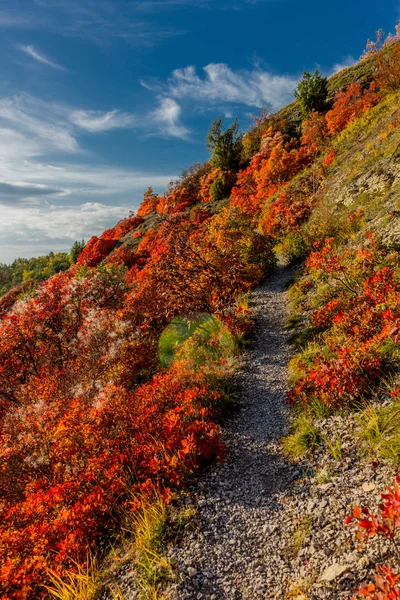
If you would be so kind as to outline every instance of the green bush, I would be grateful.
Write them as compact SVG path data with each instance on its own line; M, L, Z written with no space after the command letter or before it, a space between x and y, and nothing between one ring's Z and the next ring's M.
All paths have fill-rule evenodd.
M210 187L210 194L214 202L215 201L220 201L225 199L229 197L231 187L227 183L225 177L220 177L215 179L212 183Z
M295 92L295 96L301 107L304 118L307 118L311 111L324 112L328 108L327 104L328 88L328 79L320 75L318 69L312 74L307 71L304 72L301 80Z
M212 124L207 137L207 146L212 155L210 161L212 166L220 169L225 172L237 172L242 166L242 158L243 148L242 137L239 131L237 118L224 132L222 118L217 118Z

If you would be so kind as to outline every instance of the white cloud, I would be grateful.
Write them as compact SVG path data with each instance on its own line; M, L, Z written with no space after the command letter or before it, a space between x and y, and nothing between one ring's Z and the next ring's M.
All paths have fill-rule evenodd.
M16 151L24 156L33 156L43 154L47 151L60 151L64 153L75 153L79 151L79 145L71 128L65 119L65 107L45 102L26 95L0 99L0 125L3 129L4 137L0 135L0 159Z
M16 0L2 0L0 12L0 27L18 29L43 30L53 32L68 38L74 37L100 45L104 45L114 40L122 40L131 45L152 47L158 43L173 36L183 34L181 30L156 23L140 10L141 0L134 2L130 0L123 0L117 3L112 0L21 0L15 9Z
M173 98L161 98L159 107L150 114L156 124L160 124L161 132L173 137L188 139L189 130L179 123L181 112L181 107Z
M117 196L144 191L151 185L159 189L167 185L175 175L160 175L151 172L145 173L132 170L103 165L77 164L61 161L50 164L33 160L14 160L0 161L0 181L18 185L45 185L54 189L54 193L68 195L73 200L78 198L88 199L101 196Z
M19 46L20 50L27 54L38 62L59 70L65 71L64 67L49 59L43 54L41 53L31 45L22 45Z
M150 186L160 193L175 176L136 172L132 170L90 165L62 163L52 164L15 160L0 164L0 262L9 262L19 256L32 256L69 248L74 240L83 238L87 240L93 235L98 235L139 206L144 191Z
M13 154L17 156L30 157L37 156L52 152L75 154L84 152L78 140L83 130L95 134L121 128L136 129L147 134L186 138L189 132L179 121L181 109L178 103L172 99L162 98L158 108L141 115L135 115L115 109L110 111L96 111L80 109L63 104L47 102L29 95L24 94L19 96L0 98L0 160Z
M93 134L116 127L128 126L132 120L130 115L116 111L108 113L79 110L64 105L46 102L30 96L0 98L0 261L11 260L22 253L27 256L70 246L72 240L100 233L139 205L143 193L150 185L161 192L176 175L163 175L107 165L94 154L86 153L77 139L83 128ZM179 126L174 120L174 111L166 112L164 126L171 129L171 135L179 132ZM143 128L161 127L152 114L143 119Z
M334 64L334 65L329 74L330 75L336 74L337 73L344 69L349 67L355 64L356 60L351 56L346 56L341 62Z
M194 66L190 66L174 70L166 85L153 85L146 82L141 82L145 87L163 92L170 97L180 99L186 98L209 104L216 104L221 102L242 104L260 108L268 106L274 108L278 108L292 100L294 90L299 82L299 77L288 75L278 75L256 68L252 70L233 70L228 65L221 63L211 63L203 67L204 77L198 75Z
M114 110L104 113L100 111L94 111L76 110L71 113L70 118L71 122L81 128L93 133L102 132L118 128L123 128L132 126L135 121L133 115Z
M71 247L74 240L83 238L87 240L93 235L99 235L106 229L128 214L128 206L116 206L95 202L89 202L74 206L64 206L44 205L40 207L23 207L3 206L1 210L2 216L0 223L0 261L9 261L18 256L31 256L54 250L64 250Z
M2 209L2 217L0 225L0 238L5 239L12 233L14 241L28 242L38 238L42 241L61 239L72 240L82 237L87 238L92 235L100 233L106 228L110 221L114 223L127 214L127 208L125 207L92 202L70 207L66 206L27 207L23 210L8 206ZM14 239L17 234L17 240Z

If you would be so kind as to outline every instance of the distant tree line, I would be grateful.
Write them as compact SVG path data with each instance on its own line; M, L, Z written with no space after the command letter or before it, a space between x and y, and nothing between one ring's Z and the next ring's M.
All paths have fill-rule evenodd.
M29 258L19 258L15 260L9 265L0 263L0 296L2 296L15 286L29 280L38 281L43 281L55 274L68 269L71 265L75 263L85 244L84 240L80 241L75 241L69 253L63 252L51 252L44 256Z

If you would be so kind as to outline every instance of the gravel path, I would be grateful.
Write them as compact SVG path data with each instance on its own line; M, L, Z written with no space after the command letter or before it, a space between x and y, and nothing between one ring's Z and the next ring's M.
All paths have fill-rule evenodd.
M353 531L343 524L354 505L376 507L385 486L393 481L395 470L392 464L377 463L361 450L359 434L359 416L355 413L336 414L314 422L320 433L320 446L301 462L293 463L282 455L279 446L280 437L287 432L290 415L285 400L288 362L291 354L284 325L287 312L286 286L292 274L289 269L278 266L273 276L252 294L255 328L254 335L236 377L235 393L238 399L238 408L222 427L227 451L223 463L215 465L195 483L193 489L181 496L181 504L196 508L197 519L195 529L186 532L181 544L168 547L168 561L177 567L173 583L159 597L171 600L347 600L362 581L371 580L376 563L383 564L393 557L388 543L375 538L366 548L359 549ZM134 564L126 564L117 579L126 600L144 598L137 589ZM394 562L400 570L400 559Z
M282 598L281 594L274 591L280 589L284 572L290 572L285 560L276 551L276 542L272 534L279 528L280 498L287 494L293 480L298 477L299 469L288 462L279 451L279 439L287 431L287 409L285 405L289 352L284 325L287 309L286 285L291 275L291 271L279 265L273 276L252 295L252 307L255 314L255 334L237 378L237 392L240 398L239 409L224 426L223 435L227 450L224 462L215 466L209 474L201 479L190 499L198 508L198 521L196 529L185 538L181 547L172 549L171 558L178 566L180 582L169 589L168 598L181 600L188 599L220 600Z

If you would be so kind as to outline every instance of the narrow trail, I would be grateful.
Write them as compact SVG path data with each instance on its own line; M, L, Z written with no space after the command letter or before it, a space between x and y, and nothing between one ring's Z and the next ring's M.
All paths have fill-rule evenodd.
M284 510L281 501L285 495L290 494L291 483L298 477L298 468L285 459L279 451L279 439L287 431L287 408L285 404L285 394L287 383L287 367L290 356L284 324L287 313L287 295L285 288L292 273L289 269L279 265L272 277L252 294L252 308L255 314L255 328L254 337L236 379L239 408L223 427L223 436L226 447L226 457L223 463L215 466L196 486L187 502L193 502L198 511L198 520L195 530L186 535L181 546L173 548L171 558L178 566L178 583L169 588L168 597L172 600L249 600L282 598L282 583L290 576L289 559L276 547L277 538L274 532L279 529L280 511Z

